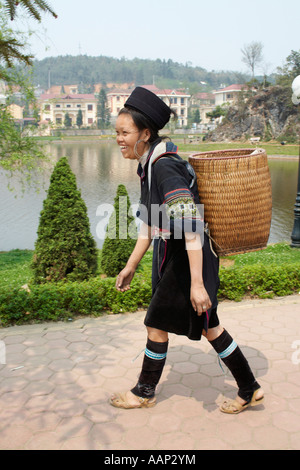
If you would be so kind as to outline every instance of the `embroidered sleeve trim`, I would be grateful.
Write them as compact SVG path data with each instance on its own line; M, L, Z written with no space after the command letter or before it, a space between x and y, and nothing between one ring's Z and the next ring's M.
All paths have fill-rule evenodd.
M178 189L168 192L165 194L165 198L164 203L169 204L175 200L179 199L180 198L190 198L192 201L193 199L192 195L189 189L185 188L178 188Z
M181 220L186 219L197 220L202 221L203 220L196 205L191 197L178 197L170 202L166 203L166 213L169 219L172 220L180 219Z

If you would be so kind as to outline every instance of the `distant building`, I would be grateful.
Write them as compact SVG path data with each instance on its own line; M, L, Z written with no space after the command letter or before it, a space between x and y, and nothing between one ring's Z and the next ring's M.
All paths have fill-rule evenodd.
M102 88L103 88L107 91L108 90L112 90L117 89L125 91L132 90L134 87L135 86L133 82L127 83L109 83L111 82L103 84L104 83L98 83L94 85L94 92L95 94L99 93Z
M60 126L64 124L64 119L67 112L70 117L72 125L76 125L77 114L80 109L82 111L83 127L89 127L96 123L97 109L97 99L94 94L56 94L46 93L41 95L39 99L40 107L40 120L45 123L51 123L56 126Z
M206 117L206 113L212 112L215 107L215 96L213 93L209 93L201 92L203 93L198 93L192 96L190 101L192 109L199 109L200 117L201 121L201 125L210 123L210 118Z
M55 86L51 86L46 92L46 94L51 94L51 95L55 94L59 95L57 94L78 94L78 85L53 85Z
M231 104L237 101L239 95L246 87L245 85L239 84L234 84L227 87L218 90L213 92L215 96L215 106L220 106L227 103Z
M11 117L15 120L23 120L23 107L20 106L16 104L9 104L11 105L7 106L7 109Z
M106 92L106 93L108 104L109 109L111 117L111 122L114 123L118 115L119 111L123 108L126 101L130 95L134 88L130 89L117 88L113 88L107 91Z
M188 110L189 106L190 94L186 94L183 90L167 89L159 89L154 85L144 85L144 87L156 94L160 98L169 106L176 111L178 117L177 126L182 127L187 126L188 122Z
M64 122L65 114L68 113L72 122L72 126L76 125L76 121L78 110L81 109L83 117L83 127L89 127L96 123L97 119L97 110L98 94L101 89L101 83L94 86L95 94L78 94L78 85L73 85L53 86L39 97L40 109L40 122L52 124L60 127ZM181 90L174 90L170 89L162 90L153 85L144 85L144 87L150 90L163 100L166 104L176 111L178 116L177 127L185 127L188 123L188 112L190 95ZM119 112L123 107L134 88L133 84L127 83L114 88L111 83L107 89L105 86L108 105L111 117L111 123L114 124Z
M182 91L169 89L163 90L158 89L155 85L143 85L143 87L156 94L160 98L169 106L176 111L178 118L177 124L179 127L183 127L187 125L188 121L188 110L190 95ZM126 101L130 95L134 88L128 89L119 89L112 89L107 91L107 95L112 121L116 120L119 111L123 108Z

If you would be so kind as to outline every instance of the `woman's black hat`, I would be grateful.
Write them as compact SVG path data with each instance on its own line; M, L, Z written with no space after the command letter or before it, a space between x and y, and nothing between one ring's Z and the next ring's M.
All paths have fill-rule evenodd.
M147 117L151 119L158 129L162 129L166 125L170 118L171 113L171 109L156 95L152 92L145 88L141 87L136 87L131 94L125 103L124 107L130 107L141 112Z

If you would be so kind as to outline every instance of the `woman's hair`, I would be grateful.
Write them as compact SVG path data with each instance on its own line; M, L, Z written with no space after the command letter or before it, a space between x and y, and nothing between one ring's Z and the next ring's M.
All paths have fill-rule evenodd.
M135 124L139 131L143 131L145 129L149 129L150 133L149 143L151 144L157 141L162 139L163 137L159 136L159 130L153 121L146 117L144 114L129 106L120 109L119 115L124 114L129 114L132 118ZM171 109L171 114L173 114L173 119L175 120L177 119L177 115L175 111Z

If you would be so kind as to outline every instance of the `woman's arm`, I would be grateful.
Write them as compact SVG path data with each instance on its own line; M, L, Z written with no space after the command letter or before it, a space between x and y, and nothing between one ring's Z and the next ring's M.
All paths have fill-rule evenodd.
M141 260L148 249L152 241L151 236L151 228L145 224L142 224L140 232L134 249L126 264L125 268L121 271L117 277L116 284L116 289L123 292L130 289L130 283Z
M200 315L211 307L211 302L207 292L204 286L202 274L203 260L203 255L201 242L201 238L199 234L191 233L185 233L186 243L186 247L188 255L190 267L191 281L191 287L190 296L191 302L195 311Z

